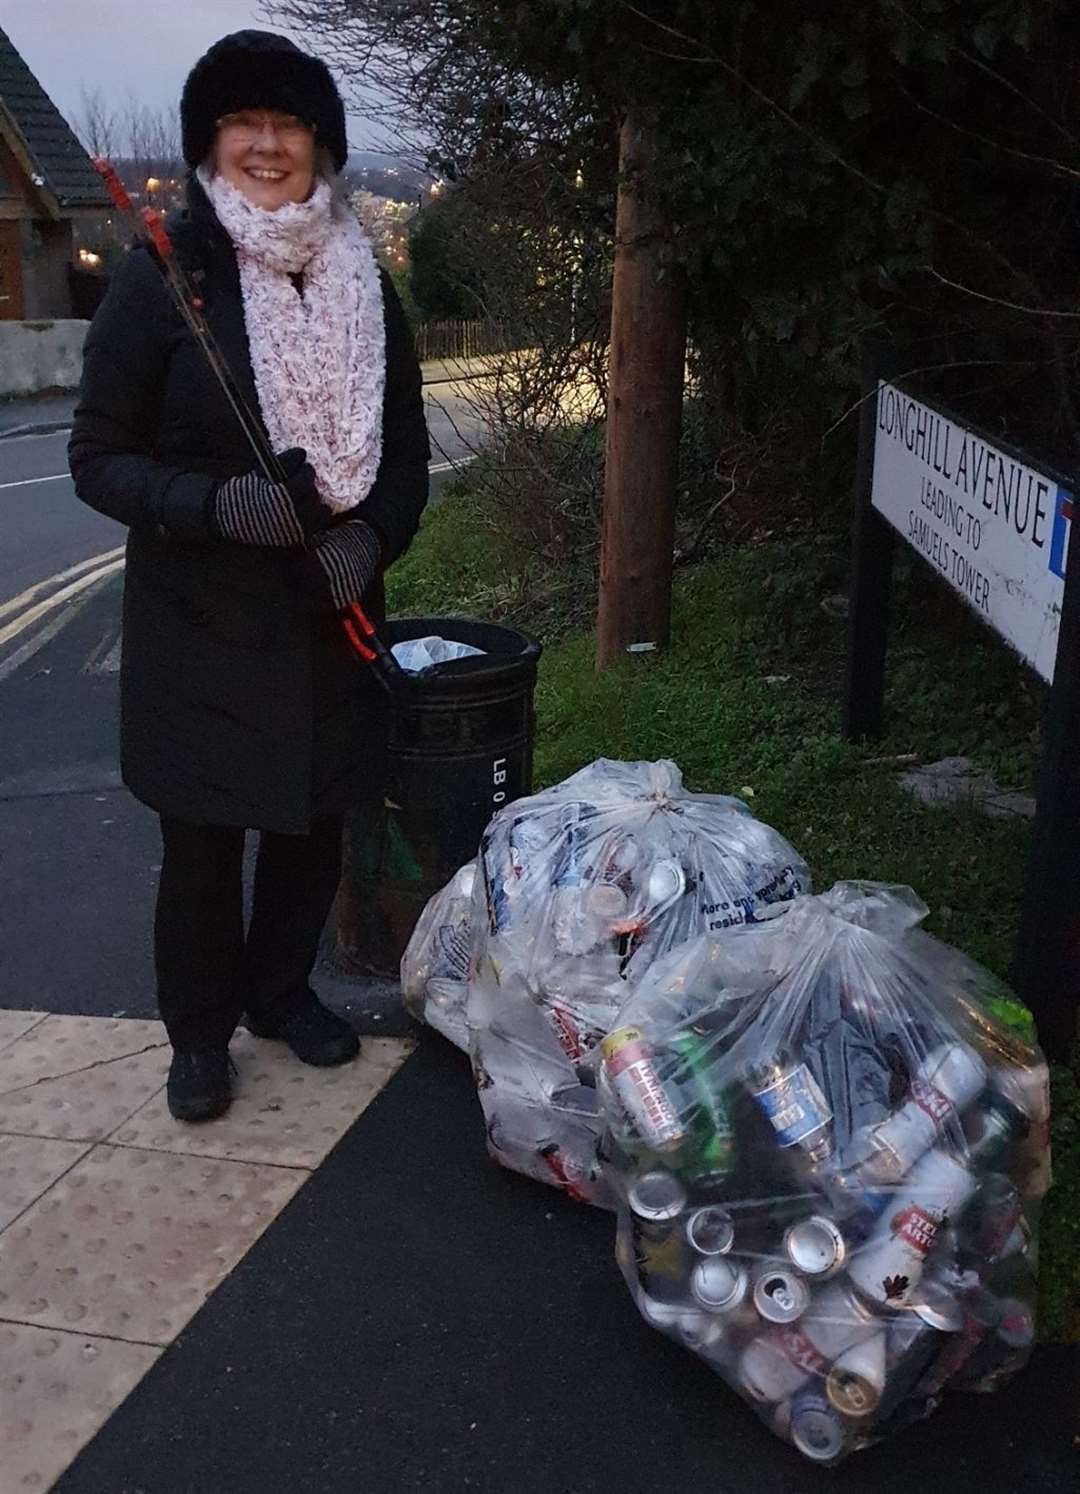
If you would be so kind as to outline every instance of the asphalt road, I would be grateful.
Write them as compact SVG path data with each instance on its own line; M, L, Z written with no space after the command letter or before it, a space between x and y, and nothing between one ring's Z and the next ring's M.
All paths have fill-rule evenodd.
M81 561L114 550L124 542L124 528L77 501L67 467L66 432L40 436L13 437L0 442L0 522L3 541L0 550L0 605L11 600L30 586L62 572Z

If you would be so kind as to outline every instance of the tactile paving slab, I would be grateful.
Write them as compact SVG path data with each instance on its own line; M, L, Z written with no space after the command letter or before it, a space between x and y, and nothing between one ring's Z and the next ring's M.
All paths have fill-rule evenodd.
M160 1349L0 1322L0 1488L4 1494L43 1494L159 1357Z
M96 1140L105 1138L165 1085L169 1063L168 1048L153 1049L38 1081L0 1095L0 1132L74 1140ZM0 1076L10 1055L33 1036L33 1032L0 1055Z
M4 1229L77 1162L88 1151L88 1144L34 1137L0 1135L0 1232Z
M39 1012L0 1009L0 1050L4 1047L44 1020L48 1014Z
M0 1236L0 1319L155 1344L168 1344L306 1179L303 1171L100 1145Z
M283 1044L260 1040L241 1030L232 1041L231 1052L239 1073L234 1083L235 1100L227 1115L209 1125L193 1126L176 1122L169 1114L163 1093L136 1113L110 1136L111 1143L240 1161L272 1163L279 1166L315 1168L413 1050L412 1040L364 1039L359 1059L334 1069L316 1069L301 1064Z
M163 1024L151 1021L51 1015L30 1028L4 1053L0 1066L0 1095L52 1078L70 1074L168 1044Z

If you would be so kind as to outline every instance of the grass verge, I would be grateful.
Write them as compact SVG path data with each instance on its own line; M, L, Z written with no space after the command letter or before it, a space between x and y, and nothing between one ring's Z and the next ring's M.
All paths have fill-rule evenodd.
M393 613L509 616L546 636L537 689L536 786L554 783L596 757L676 760L691 790L740 794L803 853L820 888L845 877L911 884L931 908L926 928L1005 977L1016 930L1030 827L1028 820L990 820L968 805L924 808L898 787L899 759L968 756L1006 787L1030 791L1036 756L1042 689L1006 649L925 579L921 568L901 562L897 585L883 737L869 747L845 744L837 731L847 629L838 607L822 608L843 581L843 537L811 534L741 548L676 576L671 649L658 657L640 656L598 676L594 671L591 635L560 629L547 599L530 619L514 577L501 571L497 538L483 527L473 499L465 492L428 513L416 544L390 576L389 601ZM1040 1331L1045 1341L1080 1340L1080 1061L1053 1068L1055 1185L1041 1214Z

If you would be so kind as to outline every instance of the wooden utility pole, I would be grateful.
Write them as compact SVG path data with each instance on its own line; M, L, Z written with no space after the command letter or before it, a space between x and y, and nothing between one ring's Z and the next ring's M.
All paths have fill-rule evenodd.
M625 116L620 135L620 167L613 288L605 482L601 545L596 662L598 671L630 652L662 648L669 640L675 502L686 348L686 275L676 261L671 227L658 206L655 124L648 110L633 108Z

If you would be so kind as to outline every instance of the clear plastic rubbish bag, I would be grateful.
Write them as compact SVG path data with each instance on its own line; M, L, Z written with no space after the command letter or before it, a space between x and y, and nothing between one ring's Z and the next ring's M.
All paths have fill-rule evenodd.
M915 928L926 909L910 889L852 882L790 903L768 922L692 942L653 966L600 1046L598 1090L608 1124L602 1148L605 1177L619 1201L617 1259L645 1320L692 1349L748 1400L772 1429L814 1462L830 1463L929 1413L946 1389L994 1390L1027 1360L1035 1333L1037 1204L1049 1178L1047 1068L1042 1056L994 1018L977 993L1002 987L988 973Z
M437 664L468 657L483 655L484 650L465 643L430 635L422 638L407 640L394 644L391 651L399 664L406 672L415 673Z
M473 934L472 902L477 863L473 861L460 868L450 882L427 903L417 923L401 961L401 983L405 1007L415 1019L425 1022L463 1050L469 1051L466 1004Z
M602 1125L591 1057L633 985L659 956L698 934L742 925L771 904L810 889L807 868L795 850L737 799L689 793L674 762L628 763L600 759L551 789L508 805L494 817L482 838L474 897L474 947L467 1013L474 1067L492 1155L504 1165L600 1204L609 1204L595 1150Z

